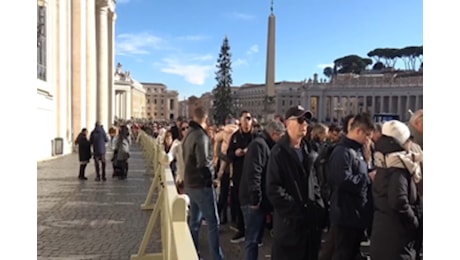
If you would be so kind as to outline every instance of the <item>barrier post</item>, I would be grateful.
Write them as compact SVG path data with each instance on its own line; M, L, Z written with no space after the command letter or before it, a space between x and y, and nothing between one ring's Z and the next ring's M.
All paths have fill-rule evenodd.
M146 149L145 152L151 156L155 174L144 204L142 204L143 208L148 208L153 209L141 242L137 254L131 256L130 260L198 260L198 255L193 242L187 220L189 200L187 195L179 195L169 166L168 158L160 144L156 143L150 136L144 135L144 137L139 137L139 140ZM157 253L145 253L155 226L159 222L161 237L161 252ZM158 190L158 196L154 204L151 204L155 190ZM160 222L157 218L160 217Z

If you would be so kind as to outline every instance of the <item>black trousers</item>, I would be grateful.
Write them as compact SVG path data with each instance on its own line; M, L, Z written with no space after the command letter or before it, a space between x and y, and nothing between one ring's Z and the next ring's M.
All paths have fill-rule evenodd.
M95 168L97 177L100 177L100 173L102 170L102 177L105 178L106 174L106 164L105 155L95 155L94 158L95 164Z
M334 242L334 251L332 255L332 260L355 260L360 253L360 246L364 232L364 229L359 228L355 228L345 227L332 224L331 229L334 235L333 244Z
M329 226L328 229L327 233L325 237L325 242L321 245L321 249L319 255L319 260L331 260L334 252L335 246L334 247L335 240L336 234L335 236L336 229Z
M276 238L276 233L273 242L272 249L272 253L271 260L318 260L318 254L320 247L322 230L317 229L317 230L299 231L293 236L301 236L297 238L297 243L293 244L286 244L285 241L291 238Z
M231 192L232 210L236 213L236 227L238 231L244 234L245 230L244 219L239 198L239 192L240 178L235 178L235 174L234 172L233 179L233 186L231 190Z
M79 178L84 178L85 176L85 170L87 165L85 162L84 164L82 163L80 164L79 173Z

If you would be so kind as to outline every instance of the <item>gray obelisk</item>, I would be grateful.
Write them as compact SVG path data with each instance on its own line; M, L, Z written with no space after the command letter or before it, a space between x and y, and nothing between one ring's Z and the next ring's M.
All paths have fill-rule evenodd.
M275 17L273 13L273 0L271 0L271 6L270 8L271 12L268 21L268 37L267 41L266 74L266 80L265 85L266 85L265 108L265 112L266 114L265 119L268 120L273 119L276 111L275 85Z

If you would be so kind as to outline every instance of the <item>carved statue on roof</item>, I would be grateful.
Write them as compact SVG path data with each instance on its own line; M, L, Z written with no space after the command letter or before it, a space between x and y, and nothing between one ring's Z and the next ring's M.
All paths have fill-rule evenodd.
M115 74L118 75L116 74L120 75L122 72L122 67L121 63L118 62L117 65Z

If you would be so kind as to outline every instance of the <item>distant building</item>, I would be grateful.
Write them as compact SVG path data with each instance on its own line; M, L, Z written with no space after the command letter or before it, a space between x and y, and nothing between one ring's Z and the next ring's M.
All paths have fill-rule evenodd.
M301 105L312 112L317 119L324 122L340 122L342 118L351 113L367 112L373 115L377 113L389 113L398 115L402 121L407 121L410 117L408 110L414 111L423 107L423 71L368 71L359 75L353 74L338 74L330 81L319 79L316 73L312 79L301 81L281 81L275 83L276 114L284 115L288 108L295 105ZM264 104L266 97L266 89L265 84L258 84L246 83L240 87L232 86L232 95L236 118L242 110L246 110L259 120L263 120L265 113ZM213 96L208 91L199 98L193 96L183 103L189 113L193 112L194 107L202 106L212 112Z
M146 106L146 91L143 87L142 84L132 78L129 71L121 72L121 64L118 64L116 69L114 78L115 86L115 116L119 119L129 119L133 118L136 119L145 118Z
M168 92L167 86L161 83L147 83L143 82L142 84L146 91L146 118L154 120L167 120L167 121L175 119L179 116L179 109L178 92L173 90Z
M344 74L338 75L330 82L319 82L315 76L313 80L306 81L302 88L302 105L309 110L321 121L336 121L340 122L343 117L351 113L367 112L372 115L378 113L390 113L399 115L401 121L407 121L410 116L408 109L414 111L423 107L423 72L401 71L388 71L386 72L368 72L360 75L352 74Z
M188 100L184 99L186 100L183 100L179 101L179 110L178 115L189 120L190 116L188 108Z

